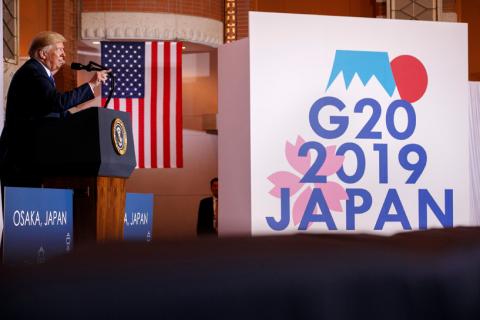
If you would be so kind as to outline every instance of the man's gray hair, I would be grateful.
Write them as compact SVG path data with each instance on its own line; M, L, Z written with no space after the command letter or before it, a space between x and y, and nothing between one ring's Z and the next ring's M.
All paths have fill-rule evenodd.
M38 51L44 48L55 44L61 42L67 42L64 36L56 32L50 31L44 31L37 34L33 39L30 46L28 53L31 58L38 57Z

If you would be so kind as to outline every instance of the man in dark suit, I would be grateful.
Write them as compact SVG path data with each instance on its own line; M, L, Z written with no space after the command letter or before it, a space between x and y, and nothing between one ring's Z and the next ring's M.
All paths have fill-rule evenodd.
M29 155L32 151L31 143L35 125L38 121L46 117L61 118L65 116L68 109L94 98L94 89L107 79L107 71L96 72L90 81L70 91L62 93L56 90L55 83L53 76L65 63L64 43L67 39L55 32L47 31L40 33L33 39L29 49L30 59L17 71L13 77L8 91L6 111L4 128L0 140L0 158L2 185L17 186L36 186L39 181L34 176L35 172L29 172L28 159Z
M211 191L213 196L202 199L200 202L198 213L197 228L197 235L217 235L218 229L218 178L214 178L210 181L210 185Z

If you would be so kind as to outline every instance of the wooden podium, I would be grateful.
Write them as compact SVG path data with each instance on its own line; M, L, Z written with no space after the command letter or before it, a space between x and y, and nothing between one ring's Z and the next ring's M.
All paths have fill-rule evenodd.
M126 192L125 184L136 165L131 120L128 113L102 108L90 108L63 119L51 119L47 118L39 124L36 137L34 162L42 177L42 185L47 188L56 188L73 189L74 241L78 244L94 241L122 240L124 220Z

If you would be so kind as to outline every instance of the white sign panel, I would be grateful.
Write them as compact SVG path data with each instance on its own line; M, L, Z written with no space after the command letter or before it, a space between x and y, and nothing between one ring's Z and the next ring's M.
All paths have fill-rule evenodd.
M390 234L394 232L470 224L469 199L467 28L465 24L284 14L252 13L250 17L251 161L252 235L302 232L353 231Z

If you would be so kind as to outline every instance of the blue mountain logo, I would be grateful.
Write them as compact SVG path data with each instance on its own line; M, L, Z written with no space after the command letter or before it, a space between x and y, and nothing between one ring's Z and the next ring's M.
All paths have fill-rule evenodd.
M327 90L340 73L343 72L344 79L346 88L348 89L352 81L355 74L359 74L358 75L364 86L365 86L374 75L387 93L392 96L395 90L396 85L389 59L388 52L361 51L337 50L335 56L334 62L326 90Z
M402 55L397 57L390 62L387 52L371 51L336 50L335 54L335 58L328 82L326 91L342 71L347 91L356 73L365 87L374 75L380 84L391 98L396 88L401 98L412 103L416 101L422 97L426 90L428 85L428 76L427 71L421 61L415 57L410 55Z

